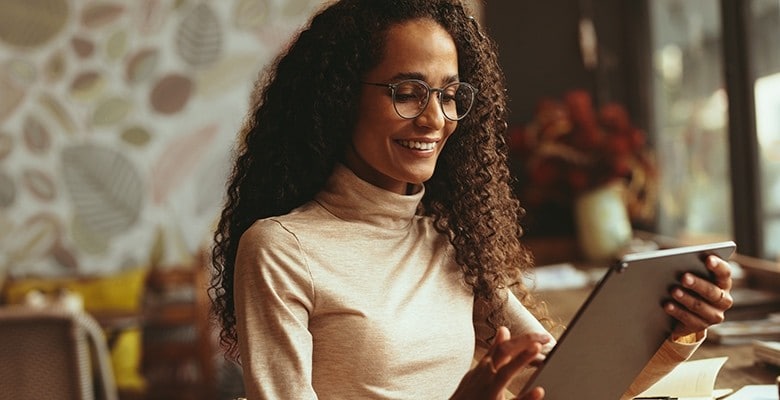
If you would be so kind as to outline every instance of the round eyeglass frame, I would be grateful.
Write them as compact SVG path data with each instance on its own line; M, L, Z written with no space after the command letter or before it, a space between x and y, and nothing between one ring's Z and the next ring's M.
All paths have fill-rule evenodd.
M425 81L417 79L408 79L393 83L387 83L363 82L363 84L388 88L391 92L391 96L394 109L399 117L403 119L414 119L420 116L427 107L431 97L432 91L437 93L439 106L443 115L447 120L454 121L458 121L464 118L470 111L474 103L474 98L477 91L476 87L466 82L452 82L440 88L433 88ZM412 116L404 116L398 109L396 98L396 90L398 86L409 82L419 84L428 90L425 100L417 113ZM444 109L444 105L441 100L441 95L445 89L453 85L465 86L471 89L471 101L468 108L464 111L462 115L456 118L451 118Z

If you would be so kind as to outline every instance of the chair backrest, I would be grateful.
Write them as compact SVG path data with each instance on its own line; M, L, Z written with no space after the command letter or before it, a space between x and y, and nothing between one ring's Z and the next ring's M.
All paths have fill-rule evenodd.
M25 306L10 306L0 308L0 400L11 399L114 400L118 398L105 337L96 321L86 313L70 311L59 307L40 308Z

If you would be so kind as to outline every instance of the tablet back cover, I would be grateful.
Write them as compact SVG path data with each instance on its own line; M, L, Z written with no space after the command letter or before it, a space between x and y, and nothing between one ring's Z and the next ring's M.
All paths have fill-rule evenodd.
M673 319L664 312L661 304L669 298L669 288L679 282L678 278L683 272L690 271L702 276L711 276L702 261L707 254L715 254L727 260L736 247L733 242L718 243L652 251L628 255L611 267L581 307L558 342L545 361L526 386L524 392L536 386L542 386L545 390L545 399L554 400L585 399L619 399L670 334L673 326Z

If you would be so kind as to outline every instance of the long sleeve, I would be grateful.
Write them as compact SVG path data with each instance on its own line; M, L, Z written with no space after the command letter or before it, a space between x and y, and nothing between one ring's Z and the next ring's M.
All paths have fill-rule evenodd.
M504 312L508 328L512 336L515 336L527 333L543 333L549 335L550 340L547 344L543 346L542 353L548 353L556 343L554 336L550 334L538 320L525 307L511 291L507 291L507 298L504 307ZM484 354L486 350L490 345L490 340L493 334L493 329L489 327L485 321L486 316L488 312L486 306L480 301L476 299L474 309L474 324L477 342L477 356Z
M521 302L511 291L507 291L507 298L504 307L504 312L508 328L512 336L517 336L528 333L543 333L549 335L550 339L542 348L542 353L546 354L556 345L556 340ZM490 345L490 340L494 330L485 323L485 316L488 311L485 305L479 301L475 301L474 314L474 324L477 340L473 365L475 365L476 361L485 355ZM534 368L526 368L517 375L512 381L509 386L509 393L518 393L521 389L528 381L535 370Z
M653 357L643 369L620 400L628 400L633 398L651 386L660 379L667 374L679 364L689 358L704 340L705 333L699 333L691 336L692 340L676 341L666 340Z
M313 399L317 397L312 386L312 338L308 328L309 314L313 306L314 291L306 262L293 235L272 219L255 223L242 237L239 246L234 276L237 326L246 395L249 400L268 399Z

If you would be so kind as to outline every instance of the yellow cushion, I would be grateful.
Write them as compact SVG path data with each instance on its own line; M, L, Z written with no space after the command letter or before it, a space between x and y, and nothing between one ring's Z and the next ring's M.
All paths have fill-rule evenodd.
M111 350L111 359L117 387L124 390L142 391L146 388L146 383L143 377L140 373L139 367L141 363L142 347L142 338L140 328L132 328L120 332Z
M136 268L116 274L104 277L76 278L30 278L18 280L9 280L4 291L5 302L11 304L21 303L27 293L33 290L38 290L45 293L52 293L64 288L80 295L84 301L84 307L87 312L94 313L108 312L115 313L133 313L140 312L144 285L147 272L147 268Z

